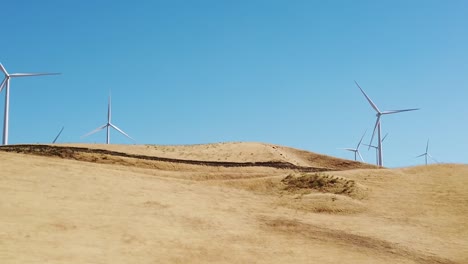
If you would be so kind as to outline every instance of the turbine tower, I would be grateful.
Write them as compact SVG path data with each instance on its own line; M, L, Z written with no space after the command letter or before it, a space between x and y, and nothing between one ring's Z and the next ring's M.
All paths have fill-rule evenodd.
M354 160L357 161L357 156L358 154L360 158L364 163L364 160L362 156L359 151L359 148L364 137L367 131L365 131L356 147L357 148L343 148L341 149L349 151L354 152Z
M356 84L366 98L369 103L371 106L376 112L376 121L371 139L369 145L372 145L372 143L375 133L375 132L377 128L378 140L378 165L383 168L383 152L382 148L381 127L381 116L383 115L392 114L409 111L419 110L419 108L413 109L394 110L386 111L380 111L378 107L376 105L367 95L355 80Z
M113 124L111 122L111 97L109 94L107 121L107 122L105 125L101 126L90 132L82 136L82 137L86 137L95 133L105 128L107 129L107 131L106 144L110 144L110 127L114 128L116 130L130 139L134 141L136 141L135 140L119 128Z
M425 153L422 154L416 157L417 158L424 156L425 156L425 165L429 164L428 163L428 157L429 157L436 162L438 161L436 160L428 153L429 139L427 141L426 149Z
M378 166L378 147L373 145L366 144L362 144L369 147L369 149L371 148L375 149L376 153L376 162ZM384 137L382 139L382 144L386 138L388 134L387 132Z
M10 84L10 80L11 78L22 77L39 76L48 75L57 75L61 73L15 73L9 74L6 70L4 66L0 63L0 70L4 73L5 77L1 84L0 85L0 93L4 87L6 88L5 99L4 121L3 132L3 139L2 144L7 146L8 142L9 120L9 102Z

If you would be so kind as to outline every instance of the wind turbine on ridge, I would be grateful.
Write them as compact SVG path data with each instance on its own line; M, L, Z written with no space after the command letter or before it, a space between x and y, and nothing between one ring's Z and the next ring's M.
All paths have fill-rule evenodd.
M436 160L428 153L429 140L428 138L426 146L426 150L425 153L422 154L416 157L417 158L424 156L425 156L425 165L429 164L428 163L428 159L427 158L428 156L433 160L436 162L438 161Z
M9 102L10 84L10 80L11 78L22 77L41 76L48 75L58 75L61 73L8 73L3 65L0 62L0 70L4 73L5 77L4 79L0 85L0 92L6 87L5 101L4 120L2 145L8 145L8 141L9 121Z
M364 95L371 106L376 112L376 121L371 139L369 145L372 145L373 137L374 139L375 132L377 129L378 139L378 165L383 168L383 152L382 148L381 127L381 116L384 115L393 114L397 113L410 111L419 110L419 108L413 109L394 110L384 111L380 111L378 107L376 105L367 95L355 80L355 83Z
M365 131L356 147L357 148L343 148L341 149L349 151L354 152L354 160L357 161L357 156L358 154L360 158L364 163L364 160L362 156L359 151L359 148L364 137L367 131Z
M111 97L109 94L108 105L108 111L107 118L108 116L107 122L106 124L101 126L90 132L82 136L82 137L86 137L95 133L105 128L107 128L107 131L106 144L110 144L110 127L114 128L116 130L130 139L134 141L136 141L135 140L119 128L113 124L111 122Z

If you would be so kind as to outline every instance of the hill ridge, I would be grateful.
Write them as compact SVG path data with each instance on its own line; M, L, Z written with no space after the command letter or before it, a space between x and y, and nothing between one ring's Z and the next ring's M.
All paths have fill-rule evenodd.
M196 159L187 159L164 157L152 155L148 155L104 149L97 145L97 148L70 146L39 144L20 144L16 145L0 146L0 151L11 152L44 156L49 156L86 161L94 161L81 157L80 153L104 155L142 160L201 166L222 167L269 167L279 169L286 169L304 172L318 172L336 170L343 170L353 168L372 167L372 165L364 164L352 161L349 161L310 152L274 145L262 144L265 146L269 146L278 151L278 148L287 149L298 152L306 153L310 155L319 156L323 159L329 159L334 166L305 166L303 161L301 166L286 160L247 161L242 162L238 161L220 161ZM98 163L99 159L94 160ZM134 146L128 146L129 149Z

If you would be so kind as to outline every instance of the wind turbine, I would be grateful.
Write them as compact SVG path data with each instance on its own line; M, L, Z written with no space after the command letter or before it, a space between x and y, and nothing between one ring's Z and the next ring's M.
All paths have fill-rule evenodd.
M48 75L57 75L61 73L15 73L9 74L6 70L4 66L0 63L0 70L4 73L5 77L1 84L0 85L0 93L4 87L6 88L5 101L4 119L3 134L3 139L2 144L7 146L8 142L9 120L9 102L10 84L10 80L11 78L22 77L39 76Z
M357 161L357 156L358 154L360 158L364 163L364 160L362 156L359 151L359 148L364 137L367 131L365 131L359 142L356 147L357 148L343 148L341 149L349 151L354 152L354 160Z
M111 122L111 97L109 94L108 109L108 116L107 114L108 119L106 124L97 128L94 130L82 136L82 137L86 137L95 133L105 128L107 128L107 131L106 144L110 144L110 127L114 128L116 130L130 139L134 141L136 141L135 140L119 128L113 124Z
M375 131L377 128L378 136L378 165L382 167L383 165L383 152L382 148L381 127L381 117L382 115L393 114L397 113L410 111L419 110L419 108L415 109L392 110L388 111L380 111L378 107L375 104L367 95L355 80L356 84L366 98L369 103L371 106L376 112L376 117L377 117L372 136L369 145L372 145L373 138L374 138Z
M52 144L56 143L57 140L63 131L64 129L64 127L62 127L62 128L58 134L55 138L52 143L54 143Z
M422 154L416 157L417 158L424 156L425 156L425 165L429 164L428 163L428 159L427 158L429 157L436 162L438 161L436 160L428 153L429 139L427 141L426 149L425 153Z
M370 148L374 148L376 152L376 161L378 166L378 147L373 145L363 144L364 145L369 147ZM384 137L382 139L382 144L388 135L388 133L386 133Z

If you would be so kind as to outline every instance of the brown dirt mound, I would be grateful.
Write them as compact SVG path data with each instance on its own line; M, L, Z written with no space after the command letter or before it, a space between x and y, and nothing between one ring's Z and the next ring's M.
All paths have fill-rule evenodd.
M332 214L353 214L363 212L367 209L367 201L363 201L367 196L367 188L351 180L344 178L320 173L310 174L291 174L266 177L238 179L231 179L223 181L215 181L210 183L214 185L219 185L232 187L268 196L275 199L274 206L289 208L297 211Z
M308 193L311 191L317 191L325 193L330 193L334 194L345 195L355 198L362 198L363 192L363 188L357 184L354 180L352 180L323 173L317 173L309 174L303 173L298 176L293 174L289 175L282 180L282 183L285 184L285 190L291 191L293 192Z
M363 212L367 209L366 203L361 200L367 196L367 189L352 180L323 173L303 173L301 174L290 174L281 180L282 190L283 197L278 201L278 205L298 210L318 213L339 214L351 214Z

